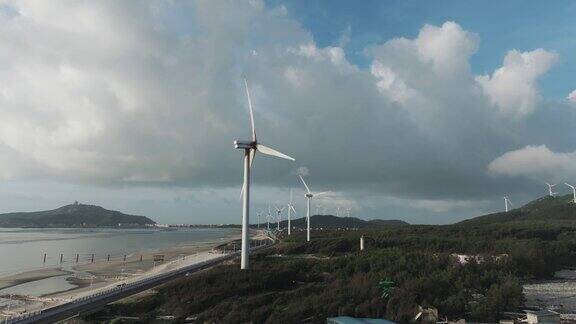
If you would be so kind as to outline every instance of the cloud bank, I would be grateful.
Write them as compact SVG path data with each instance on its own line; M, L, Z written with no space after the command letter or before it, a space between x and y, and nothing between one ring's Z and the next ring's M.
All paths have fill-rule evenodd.
M541 122L574 119L574 112L563 107L547 110L548 101L539 94L538 81L560 60L554 51L539 48L524 52L510 48L499 68L486 75L473 75L469 60L481 48L480 35L462 28L457 22L423 26L415 38L395 38L363 49L371 62L366 69L350 61L342 44L320 47L312 36L284 7L270 7L260 1L98 1L58 2L1 0L0 11L0 179L40 179L116 187L145 185L224 189L238 187L241 180L241 154L233 149L232 140L249 138L247 106L241 80L246 75L251 83L259 139L298 159L295 165L261 156L255 161L255 183L274 187L299 186L294 171L301 164L310 168L309 181L315 188L341 192L360 201L381 195L421 201L413 205L438 212L470 205L470 201L496 195L488 188L511 185L493 174L520 176L533 172L539 165L570 174L574 153L553 153L545 145L533 146L544 132ZM554 135L564 135L569 126L553 130ZM541 119L543 110L552 115Z

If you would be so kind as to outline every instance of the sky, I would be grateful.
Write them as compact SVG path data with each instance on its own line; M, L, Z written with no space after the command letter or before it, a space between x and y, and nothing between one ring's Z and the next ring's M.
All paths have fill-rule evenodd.
M313 212L336 214L336 208L363 219L400 219L419 224L445 224L504 209L503 195L508 195L515 207L548 193L545 182L557 183L556 192L569 193L563 182L576 183L576 20L576 4L572 1L539 2L533 1L283 1L279 0L119 1L0 1L0 212L49 210L76 201L151 217L160 223L240 223L241 215L242 152L233 148L233 141L250 137L249 116L242 78L247 77L252 92L256 129L261 142L296 158L294 162L257 155L252 174L252 222L256 222L256 212L266 212L268 205L286 205L292 189L298 217L305 215L304 189L296 175L303 172L312 191L329 191L327 196L313 201Z

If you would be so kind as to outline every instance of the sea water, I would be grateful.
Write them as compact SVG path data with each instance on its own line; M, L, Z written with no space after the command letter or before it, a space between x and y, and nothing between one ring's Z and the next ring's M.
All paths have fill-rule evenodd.
M61 267L66 269L76 264L76 257L78 253L80 263L90 262L93 253L96 261L105 259L110 255L111 259L115 260L139 251L150 251L182 245L218 242L226 240L239 233L239 229L196 228L171 230L153 229L109 229L105 228L67 229L28 229L0 228L0 277L36 269ZM56 278L44 281L48 286L61 278ZM61 264L60 259L61 253L63 255ZM46 254L46 262L44 262L44 254Z

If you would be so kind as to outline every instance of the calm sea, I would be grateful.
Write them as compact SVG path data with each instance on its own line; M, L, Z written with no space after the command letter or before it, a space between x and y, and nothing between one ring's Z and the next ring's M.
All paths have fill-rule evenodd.
M149 229L14 229L0 228L0 276L51 266L60 266L60 254L63 254L64 265L74 263L78 253L80 261L88 261L94 253L96 259L105 259L109 253L112 258L120 258L138 251L159 249L187 244L222 241L241 232L236 229L212 229L208 228L196 229L163 230ZM42 261L45 252L47 256L46 263Z

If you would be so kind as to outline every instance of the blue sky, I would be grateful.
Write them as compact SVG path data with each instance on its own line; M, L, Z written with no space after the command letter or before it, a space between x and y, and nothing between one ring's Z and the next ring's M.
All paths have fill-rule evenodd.
M466 1L444 0L437 1L369 0L364 1L330 0L309 1L303 0L285 1L271 0L267 2L269 6L284 5L313 35L320 46L337 45L345 32L349 31L349 42L345 48L348 58L357 65L364 66L371 63L364 53L365 46L399 37L414 38L424 24L440 25L446 21L454 21L467 30L477 33L481 38L479 50L471 59L471 66L474 74L488 74L500 65L507 50L516 49L523 51L539 48L556 51L561 57L560 63L545 76L541 84L543 96L562 100L573 89L576 82L576 14L576 1L562 0L552 2L519 0L501 1L492 0L484 1Z

